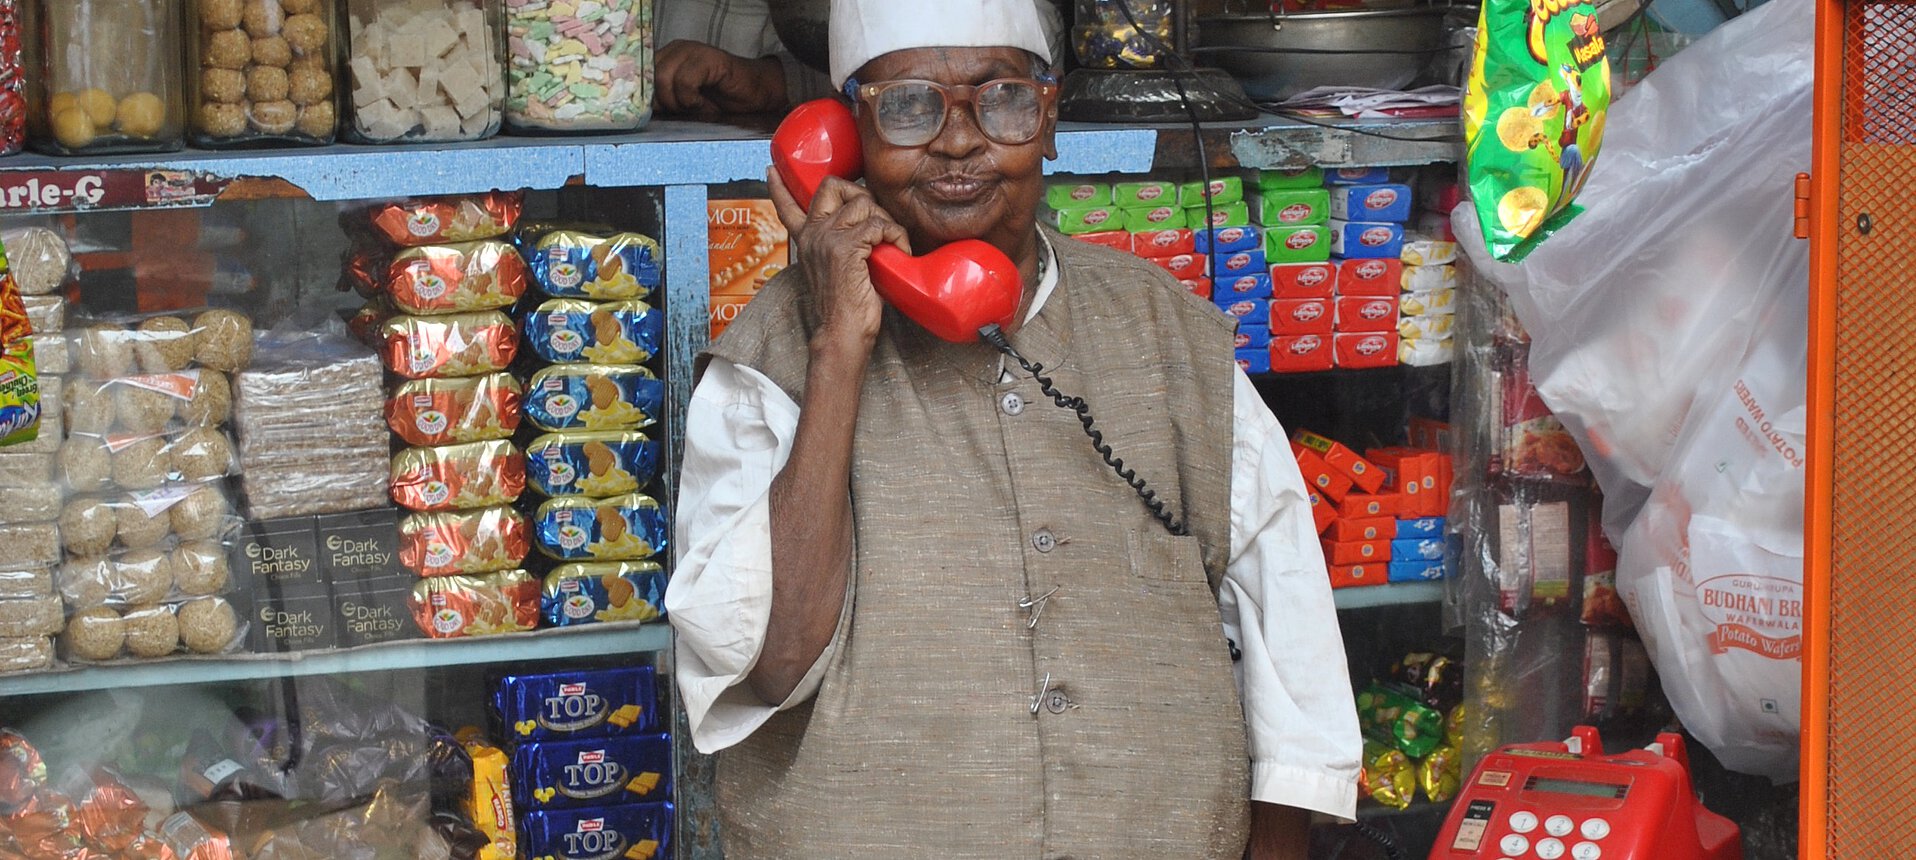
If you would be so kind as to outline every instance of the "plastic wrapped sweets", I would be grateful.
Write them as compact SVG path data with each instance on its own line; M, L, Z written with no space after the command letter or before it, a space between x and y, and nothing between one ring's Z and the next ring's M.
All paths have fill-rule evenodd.
M247 513L254 519L362 510L386 505L389 449L383 411L385 403L382 368L375 354L350 339L336 323L316 333L274 331L261 341L258 365L236 376L237 403L235 420Z
M501 236L510 233L523 211L523 197L515 192L492 192L487 194L409 199L374 205L365 211L366 223L374 233L393 245L411 246L473 241Z
M254 331L250 318L236 311L216 309L189 315L163 315L90 321L70 335L79 374L98 381L138 374L157 374L204 368L230 373L245 368L251 360L254 344Z
M496 240L481 240L461 244L412 247L395 253L387 264L381 290L402 311L415 314L433 314L510 308L526 291L526 268L518 252L508 243Z

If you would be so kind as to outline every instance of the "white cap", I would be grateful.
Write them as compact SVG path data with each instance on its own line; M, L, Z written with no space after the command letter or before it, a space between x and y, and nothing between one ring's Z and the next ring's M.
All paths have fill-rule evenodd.
M1038 3L1046 6L1054 19L1059 16L1050 0L832 0L829 24L830 76L834 87L842 89L847 79L867 62L893 51L917 48L946 47L1009 47L1022 49L1050 61L1052 45Z

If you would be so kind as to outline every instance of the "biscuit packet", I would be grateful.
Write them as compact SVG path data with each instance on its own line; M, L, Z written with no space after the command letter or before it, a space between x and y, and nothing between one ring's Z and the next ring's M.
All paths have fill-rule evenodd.
M1490 252L1497 259L1516 263L1538 242L1568 221L1578 210L1572 204L1598 155L1611 96L1609 65L1597 9L1591 0L1488 0L1481 6L1475 50L1464 106L1466 141L1466 178Z
M7 263L4 245L0 247L0 447L34 441L38 437L41 413L40 390L34 355L33 333L19 287Z

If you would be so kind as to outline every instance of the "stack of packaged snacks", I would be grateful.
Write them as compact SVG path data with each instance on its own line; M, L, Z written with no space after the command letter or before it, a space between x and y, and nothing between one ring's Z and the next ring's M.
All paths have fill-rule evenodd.
M526 264L506 237L522 214L518 194L492 194L383 203L353 216L361 244L348 255L347 278L359 291L373 293L370 330L391 377L384 413L397 450L391 461L391 497L409 513L400 524L398 555L402 564L418 576L408 607L420 630L429 637L446 638L530 630L537 625L537 581L520 566L531 549L525 519L513 506L525 488L525 459L511 440L520 423L522 385L509 371L519 353L519 329L508 314L526 290Z
M1402 264L1399 330L1399 361L1405 365L1424 366L1449 363L1455 357L1454 334L1456 291L1459 279L1455 264L1458 254L1455 241L1413 234L1407 237L1401 255Z
M362 345L340 336L284 336L277 331L262 339L254 366L235 376L235 421L246 515L253 520L362 510L384 505L388 491L388 441L383 415L385 397L382 367L377 355Z
M65 621L62 603L54 593L52 570L60 559L57 519L63 494L55 470L63 423L62 384L58 377L37 376L34 358L42 341L51 342L50 354L66 355L58 332L35 336L21 301L19 279L8 267L8 252L39 263L40 243L27 241L19 232L11 232L0 239L13 244L0 253L0 340L4 340L5 382L0 397L0 435L8 440L0 445L0 538L10 545L5 570L0 570L0 672L45 667L54 658L51 636L60 632ZM43 294L57 288L67 275L64 266L49 287L45 274L36 271L31 287Z
M516 837L524 857L583 857L614 853L635 860L672 856L672 751L670 734L663 732L655 670L649 666L504 676L495 695L494 734L509 741L510 807L519 812Z
M1466 716L1462 702L1463 662L1438 652L1412 652L1395 661L1381 678L1372 681L1355 699L1364 740L1359 798L1397 809L1407 809L1420 793L1428 802L1445 803L1455 796L1462 783L1462 747Z
M68 660L83 661L162 657L181 652L222 653L240 644L245 624L229 598L232 586L226 547L236 524L227 478L238 474L239 462L225 426L232 418L231 374L248 366L253 351L253 323L242 313L215 309L192 314L91 320L70 337L76 374L64 381L68 435L59 448L58 475L70 494L59 510L59 538L64 557L55 581L70 617L62 641Z
M659 284L659 245L649 237L631 233L528 229L519 236L534 282L549 299L525 312L524 325L528 352L544 365L532 373L526 385L525 420L540 433L528 442L527 472L531 486L547 498L532 516L535 546L558 565L545 579L544 617L548 625L561 626L605 620L650 620L658 616L663 576L659 566L645 562L664 551L667 525L662 505L645 491L657 473L660 450L642 431L661 418L663 382L644 365L658 354L663 335L663 315L643 301Z

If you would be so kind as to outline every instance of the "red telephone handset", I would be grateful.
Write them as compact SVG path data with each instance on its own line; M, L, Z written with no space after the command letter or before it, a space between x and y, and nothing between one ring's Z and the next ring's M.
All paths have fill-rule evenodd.
M991 325L1008 327L1017 311L1024 287L1017 266L998 248L980 239L955 241L922 256L912 257L889 243L874 248L869 259L871 280L879 296L933 334L952 343L977 341L981 329ZM772 137L772 164L800 206L809 210L813 197L828 175L854 182L864 171L856 121L847 105L835 99L819 99L799 105L782 122Z

